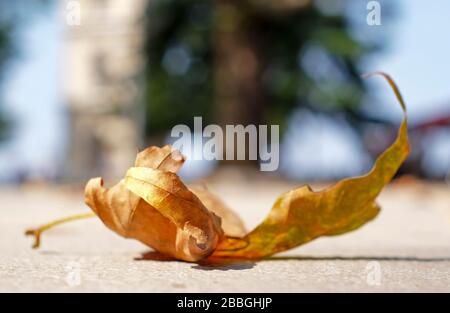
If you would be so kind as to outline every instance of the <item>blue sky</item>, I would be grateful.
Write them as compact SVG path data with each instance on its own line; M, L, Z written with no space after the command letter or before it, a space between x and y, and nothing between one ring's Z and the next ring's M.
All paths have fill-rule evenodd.
M62 77L62 44L63 26L55 11L51 14L38 18L26 28L20 38L22 54L14 63L11 73L4 87L6 104L5 110L16 122L15 134L10 142L0 147L0 179L9 175L9 171L20 169L34 170L36 174L51 171L51 166L61 161L64 156L64 143L67 135L64 104L61 85ZM435 116L445 112L450 115L450 42L448 33L450 29L450 0L417 1L399 0L399 15L394 18L395 22L381 26L383 31L389 31L390 46L387 50L368 59L364 66L364 71L382 70L391 74L400 85L409 106L410 116L413 121L428 116ZM373 84L383 100L375 111L400 116L398 108L392 105L394 99L386 85L381 80Z
M62 35L63 27L60 23L55 9L50 14L35 16L33 22L26 26L19 38L19 45L20 55L13 61L10 74L3 86L4 95L5 111L14 124L13 135L9 142L0 147L0 179L5 176L9 176L10 171L31 169L38 174L43 171L48 173L52 171L51 165L61 161L63 145L65 137L65 120L61 81L62 75Z
M444 112L450 113L450 38L449 34L450 26L450 1L444 0L425 1L409 0L399 0L399 19L385 30L390 32L390 42L388 50L384 53L372 57L366 66L367 70L382 70L391 74L397 81L407 102L412 120L419 119Z

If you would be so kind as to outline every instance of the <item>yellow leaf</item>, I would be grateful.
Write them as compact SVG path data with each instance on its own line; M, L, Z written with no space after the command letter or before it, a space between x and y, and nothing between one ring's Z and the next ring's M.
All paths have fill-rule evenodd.
M125 180L125 184L126 188L143 199L154 208L172 224L178 229L175 238L176 252L175 256L180 259L188 261L196 261L210 255L216 247L223 234L220 224L220 218L215 215L207 209L195 195L184 185L176 174L162 171L157 169L142 167L133 167L128 170ZM150 225L142 225L147 227Z
M256 259L266 257L299 246L319 237L339 235L356 229L376 217L380 210L375 201L385 185L389 183L409 154L409 146L407 128L406 108L400 92L391 78L383 73L376 73L385 77L393 89L398 100L404 112L404 119L399 130L397 139L376 161L371 171L364 176L342 180L326 190L315 192L308 186L303 187L287 192L278 198L267 218L251 232L241 239L227 238L222 241L212 257L222 257Z
M245 229L241 220L217 197L204 188L195 187L190 190L184 185L176 173L185 160L180 153L167 146L162 148L152 147L138 154L135 165L127 171L126 178L110 189L104 188L102 178L96 178L89 181L85 190L85 201L106 226L123 237L136 239L160 252L176 259L194 262L216 263L219 259L232 258L258 259L293 248L322 236L335 236L357 229L377 216L380 210L375 200L384 187L393 177L409 153L406 108L399 90L389 76L383 73L377 73L384 76L390 84L404 112L404 118L395 141L376 161L372 169L367 175L343 180L326 190L315 192L308 186L289 191L278 198L267 218L249 234L245 235ZM72 221L91 217L93 214L83 214L58 220L25 233L35 237L35 247L39 246L41 233L60 224Z
M190 186L189 188L200 200L205 206L207 208L221 218L222 222L221 226L226 235L232 237L243 237L247 232L243 222L239 216L234 212L217 196L210 192L206 186L202 185L198 185L194 186Z
M124 179L110 189L104 187L102 178L91 179L85 187L85 202L95 213L80 214L56 220L34 229L27 230L26 235L35 236L34 248L38 248L40 244L41 234L59 225L78 220L98 216L106 226L123 237L136 239L164 254L172 258L188 261L197 261L211 254L224 234L220 226L222 220L227 236L243 236L246 232L242 222L237 215L228 208L220 199L204 187L193 187L192 191L186 188L175 173L184 164L184 159L179 151L173 150L169 145L162 148L151 147L138 154L135 163L136 168L130 170L127 180L130 187L135 193L127 189ZM147 201L136 194L146 193ZM155 176L145 175L146 170ZM153 190L155 194L148 195Z
M154 191L152 201L148 202L143 200L139 195L140 192L131 192L126 188L125 179L110 189L104 188L102 178L91 179L86 186L85 201L103 222L109 228L123 237L136 239L160 252L181 260L195 261L209 255L215 248L222 234L220 227L220 219L211 215L200 202L181 182L174 173L182 166L184 159L178 151L173 151L169 145L163 148L152 147L140 153L136 160L137 171L147 170L155 175L156 182L152 186L152 180L133 183L132 178L127 177L128 182L136 187L149 185L148 192ZM187 203L191 214L177 215L180 206L184 207ZM171 208L170 214L167 213L167 207ZM137 176L142 178L138 172Z

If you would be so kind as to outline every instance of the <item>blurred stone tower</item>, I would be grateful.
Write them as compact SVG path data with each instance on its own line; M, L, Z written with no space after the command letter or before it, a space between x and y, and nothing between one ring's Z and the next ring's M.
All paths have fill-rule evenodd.
M108 178L123 177L125 171L132 163L140 145L143 121L142 106L138 104L142 100L139 82L143 66L143 58L141 54L144 40L144 32L143 17L148 0L83 0L71 1L65 0L62 8L67 26L65 48L64 81L66 101L69 107L70 138L67 161L64 173L66 179L76 181L99 175ZM72 24L67 18L72 13L79 13L78 23Z

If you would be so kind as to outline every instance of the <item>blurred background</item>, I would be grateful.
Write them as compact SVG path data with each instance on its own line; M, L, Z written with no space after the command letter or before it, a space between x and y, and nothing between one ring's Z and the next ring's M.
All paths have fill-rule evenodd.
M168 142L171 128L178 124L193 125L193 116L202 116L204 124L278 124L281 128L280 170L266 175L296 181L330 181L367 171L377 156L394 140L402 114L388 85L380 79L361 80L360 74L380 70L390 73L399 85L408 104L413 152L401 172L423 179L445 181L450 170L450 42L448 38L450 1L436 0L432 2L399 0L377 1L381 7L380 26L368 22L368 16L373 10L373 1L357 0L328 1L324 0L81 0L75 1L53 0L0 0L0 181L4 184L22 184L26 182L63 183L82 183L92 176L121 177L133 161L137 151L149 145L161 145ZM226 171L252 174L259 168L250 162L188 161L181 174L185 179L194 180Z
M450 1L363 0L0 0L0 265L0 291L134 291L240 291L252 285L247 291L322 291L448 291L450 284L450 63ZM260 172L258 161L193 161L201 151L193 149L179 175L190 184L203 183L238 213L249 230L259 224L279 195L309 182L316 191L342 178L367 172L378 155L394 141L403 114L388 84L378 76L363 81L361 74L375 71L387 72L396 80L408 105L412 153L395 180L377 199L383 210L376 220L356 232L343 236L320 239L289 253L293 260L257 263L256 270L239 266L238 270L202 273L204 267L178 263L131 262L148 249L135 241L124 240L106 230L98 219L65 225L44 234L42 251L31 250L32 238L24 237L24 230L57 218L89 211L83 203L83 188L88 178L102 176L109 187L121 179L134 161L137 152L150 145L171 143L170 130L178 124L193 126L195 116L201 116L206 124L280 125L280 166L277 172ZM82 268L83 284L75 289L66 282L74 261ZM382 287L369 285L371 260L382 263Z

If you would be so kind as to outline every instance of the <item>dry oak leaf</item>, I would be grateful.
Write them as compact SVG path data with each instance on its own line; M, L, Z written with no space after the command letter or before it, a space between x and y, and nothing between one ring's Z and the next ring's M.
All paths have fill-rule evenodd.
M145 202L140 196L127 189L124 179L111 189L104 188L102 178L96 178L89 181L85 191L85 201L107 227L123 237L136 239L160 252L177 259L194 262L203 259L212 253L223 236L223 232L220 225L221 219L205 207L195 194L190 191L181 181L175 173L182 166L184 159L180 153L169 146L163 148L151 147L138 154L135 165L134 178L126 177L128 181L132 180L138 185L144 185L146 194ZM232 212L225 212L231 216L236 217ZM221 206L220 210L227 210Z
M376 161L371 171L364 176L342 180L326 190L314 192L308 185L288 192L280 196L276 201L267 218L251 232L241 239L227 238L221 242L213 254L214 258L221 257L255 259L263 258L301 245L322 236L336 236L357 229L376 217L380 210L375 200L385 186L394 176L409 154L410 148L408 138L406 108L404 101L395 83L386 73L373 73L383 76L390 84L404 112L404 118L395 141Z
M204 185L196 185L194 186L189 186L189 188L200 200L204 204L206 208L213 212L221 218L222 222L221 226L224 231L225 235L231 237L236 237L240 238L246 235L247 233L246 229L244 224L238 215L232 210L217 196L209 191L209 189Z
M306 186L285 193L277 199L266 219L250 233L246 234L242 221L217 197L212 194L205 188L196 187L189 190L175 173L185 161L181 154L168 146L162 148L152 147L138 154L134 167L128 170L126 178L110 189L104 188L102 178L93 179L87 184L85 195L86 202L107 227L124 237L136 239L162 253L180 260L195 262L207 259L214 260L229 258L260 259L301 245L322 236L335 236L357 229L376 217L380 210L375 200L384 187L394 176L406 158L410 149L408 140L406 108L402 96L392 79L384 73L375 73L383 76L389 82L404 112L404 118L395 141L376 161L372 169L367 175L342 180L330 188L317 192ZM88 215L80 215L60 220L26 232L36 238L35 247L39 246L39 239L42 232L56 225L77 219L89 217Z

